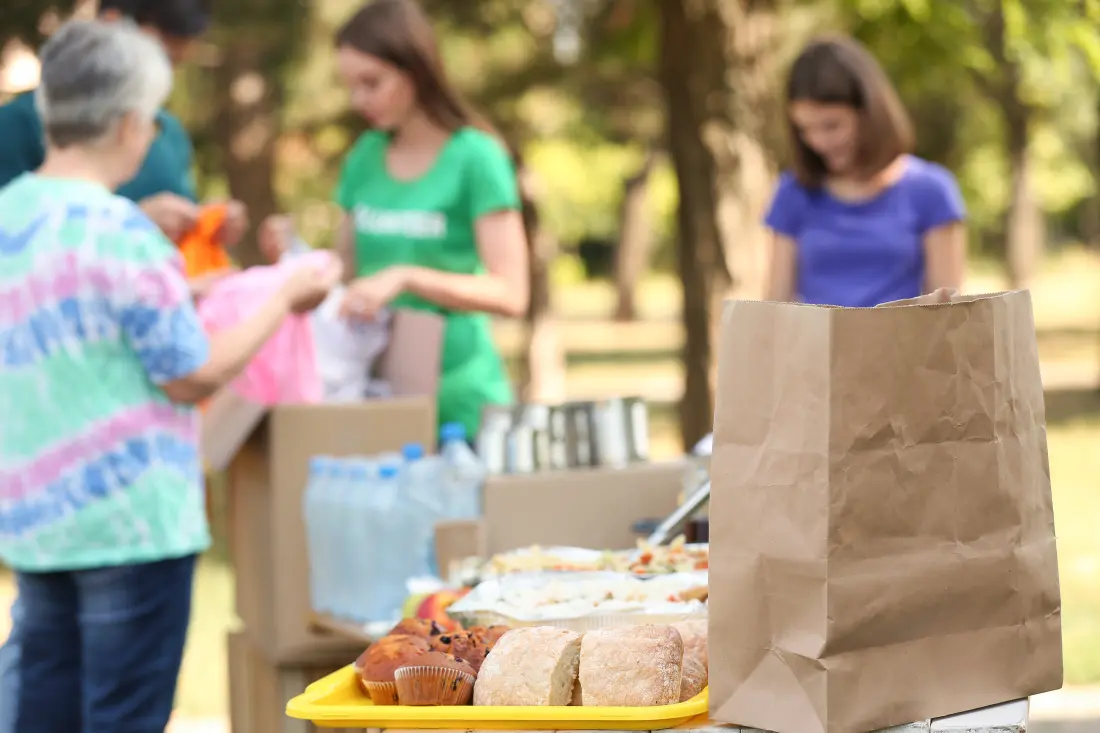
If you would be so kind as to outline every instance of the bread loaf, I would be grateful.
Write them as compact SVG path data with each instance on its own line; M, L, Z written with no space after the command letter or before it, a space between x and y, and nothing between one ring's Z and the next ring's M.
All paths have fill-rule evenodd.
M685 658L692 657L705 669L709 669L708 642L708 622L705 618L687 621L679 622L672 625L680 632L683 641Z
M705 619L676 622L673 626L680 632L684 647L680 701L685 701L695 696L707 686L709 678L708 634L708 623Z
M689 700L699 694L708 685L708 673L707 668L700 664L697 659L685 654L683 661L679 701L683 702Z
M679 632L671 626L651 625L600 630L586 634L581 645L579 676L584 706L656 706L676 703L680 700L683 651L683 643Z
M549 706L562 706L570 704L577 672L582 636L569 630L549 627L530 627L511 630L502 636L483 662L475 684L474 705Z

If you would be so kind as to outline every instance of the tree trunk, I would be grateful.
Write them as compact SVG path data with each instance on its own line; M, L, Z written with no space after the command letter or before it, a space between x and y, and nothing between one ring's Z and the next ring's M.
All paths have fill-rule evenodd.
M780 28L775 17L775 3L768 0L661 0L661 43L660 74L668 111L668 139L679 188L677 265L682 282L685 386L680 409L681 436L686 449L713 429L713 375L717 318L721 302L733 285L743 291L759 290L763 270L760 246L764 237L759 214L770 186L764 183L773 169L764 145L770 80Z
M528 244L530 276L530 302L527 315L527 339L522 368L521 396L525 402L561 402L565 397L566 360L559 339L552 311L550 280L550 266L557 249L557 243L552 233L542 224L538 206L539 196L538 184L533 172L517 158L517 171L519 179L524 226Z
M1039 264L1044 246L1044 223L1043 216L1031 187L1031 164L1029 158L1029 146L1033 109L1023 99L1020 93L1023 75L1019 62L1010 51L1008 40L1008 25L1003 1L982 6L973 2L967 5L977 23L985 48L993 59L997 72L993 75L971 72L978 87L999 108L1005 127L1010 180L1010 198L1004 218L1004 245L1006 272L1010 287L1026 287L1033 277Z
M280 210L274 186L277 144L282 130L281 114L284 98L284 71L305 36L302 27L305 11L297 0L220 0L214 4L214 38L220 48L221 60L215 71L215 102L217 110L214 126L214 137L222 153L222 168L228 182L230 196L246 204L251 222L255 225ZM234 255L245 266L261 263L263 259L257 248L253 231L235 248Z
M1085 202L1081 227L1084 240L1090 248L1100 248L1100 127L1098 125L1091 138L1087 157L1090 163L1089 167L1096 190L1093 196ZM1100 116L1100 97L1095 106L1095 113Z
M1029 158L1030 111L1021 103L1007 105L1004 114L1008 130L1007 141L1011 186L1009 203L1005 218L1005 239L1007 272L1010 288L1025 288L1032 282L1040 263L1043 250L1044 226L1043 216L1031 186L1031 164Z
M648 199L650 189L649 184L656 161L656 152L651 150L639 170L624 181L624 191L620 214L619 238L616 249L615 278L617 301L615 321L636 321L637 312L635 299L637 284L647 267L652 246L652 223L651 208Z

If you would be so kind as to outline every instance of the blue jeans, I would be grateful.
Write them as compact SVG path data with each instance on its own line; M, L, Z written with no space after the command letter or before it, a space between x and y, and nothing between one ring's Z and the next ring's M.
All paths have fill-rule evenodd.
M81 571L50 573L17 573L18 599L12 611L12 634L0 652L0 733L163 733L171 714L190 613L195 555L178 559Z

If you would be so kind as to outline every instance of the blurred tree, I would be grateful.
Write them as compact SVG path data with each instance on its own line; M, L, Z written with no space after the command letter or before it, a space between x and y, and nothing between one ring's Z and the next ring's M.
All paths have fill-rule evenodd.
M682 282L685 386L680 412L682 438L687 449L713 429L713 373L717 319L721 300L733 286L748 295L759 294L764 231L759 221L774 173L768 145L769 129L777 113L775 84L785 27L778 16L781 0L660 0L660 72L667 102L669 148L678 179L680 198L678 218L678 268Z
M649 199L652 174L658 159L656 151L651 149L637 172L624 181L622 202L620 208L618 242L616 247L615 278L617 301L614 317L620 321L630 321L637 318L635 296L637 285L647 268L653 239L653 221Z
M221 168L226 176L230 195L246 204L254 223L281 210L275 193L276 149L283 130L282 117L288 72L298 57L310 18L309 3L304 0L220 0L213 4L214 17L211 38L217 49L213 80L214 84L212 137L221 155ZM251 236L237 248L237 256L246 265L259 263L262 259Z
M80 0L4 0L2 12L0 16L0 51L14 39L35 48L48 36L58 19L70 15L76 6L84 3Z
M1043 192L1037 189L1039 159L1033 146L1039 129L1053 124L1064 98L1074 92L1074 49L1085 49L1100 62L1100 40L1084 10L1093 0L1082 3L1063 0L967 0L955 3L936 3L929 0L901 0L893 4L871 0L842 0L841 7L854 34L869 45L891 72L916 119L924 154L958 168L979 163L994 142L1004 162L1005 191L999 206L1004 259L1009 279L1014 286L1025 286L1034 275L1045 244ZM1000 190L987 164L973 196L984 205L990 193ZM987 107L995 112L997 129L978 123ZM969 124L979 125L975 140L961 140Z

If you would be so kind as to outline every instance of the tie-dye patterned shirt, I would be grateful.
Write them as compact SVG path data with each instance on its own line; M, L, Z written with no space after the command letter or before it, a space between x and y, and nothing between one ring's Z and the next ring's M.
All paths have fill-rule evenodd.
M201 552L209 545L198 450L198 416L194 408L172 404L159 386L192 373L208 359L209 344L190 298L176 250L136 205L92 183L27 175L0 190L0 560L18 570L31 572L81 569L160 560Z

